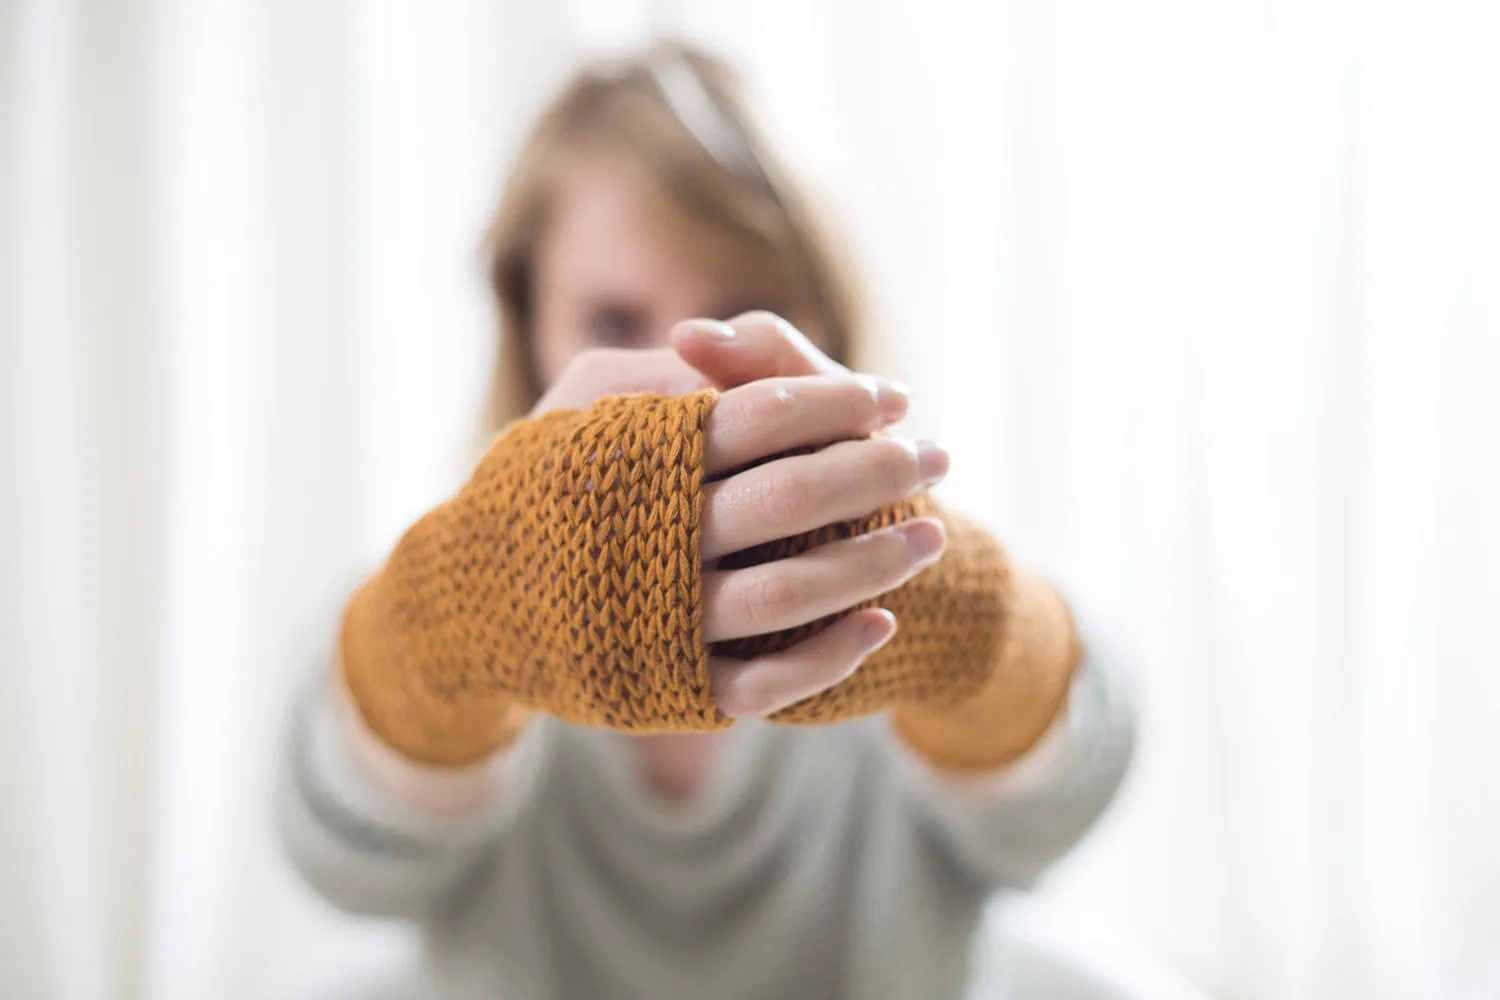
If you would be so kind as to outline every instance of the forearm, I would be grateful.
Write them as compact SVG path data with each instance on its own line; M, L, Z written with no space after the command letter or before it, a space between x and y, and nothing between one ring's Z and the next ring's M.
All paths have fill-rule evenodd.
M287 731L277 792L279 829L287 854L313 889L341 908L356 913L419 917L448 896L481 851L491 846L529 801L544 759L545 733L536 732L481 765L463 769L431 769L402 758L370 733L343 691L336 672L323 671L299 692Z
M960 774L935 769L892 732L886 744L906 788L914 820L931 834L930 842L982 886L1028 887L1091 829L1117 793L1134 753L1136 718L1129 672L1118 651L1100 645L1099 638L1086 623L1083 629L1084 655L1071 683L1066 705L1038 744L1011 764L985 772Z
M388 799L392 804L436 821L448 820L458 822L482 816L497 804L508 777L512 746L502 747L480 762L458 767L440 767L413 761L384 743L369 727L351 695L341 670L335 669L329 681L329 708L338 740L360 776L370 784L372 790ZM524 713L517 710L517 735Z

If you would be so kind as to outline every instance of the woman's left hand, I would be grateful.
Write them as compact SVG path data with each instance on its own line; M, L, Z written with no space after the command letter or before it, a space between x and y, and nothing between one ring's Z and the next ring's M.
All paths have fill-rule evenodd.
M726 321L692 319L681 322L671 332L672 343L680 358L720 389L727 389L765 378L837 373L848 374L849 370L818 349L807 336L782 317L766 311L751 311Z
M768 380L799 382L806 376L834 376L836 382L847 382L853 373L826 355L790 323L772 313L759 311L743 314L727 322L699 319L683 321L674 328L670 337L679 357L711 385L725 391L726 401L752 383ZM881 644L899 627L893 615L887 610L868 609L857 613L833 628L782 653L726 665L724 656L713 659L715 696L722 710L731 715L766 716L819 692L845 678L850 657L836 648L863 623L879 630ZM882 536L915 525L909 524L877 533ZM932 518L920 518L938 528L942 527ZM845 542L825 547L831 549L852 544ZM857 665L864 653L852 658ZM940 546L947 541L939 534Z

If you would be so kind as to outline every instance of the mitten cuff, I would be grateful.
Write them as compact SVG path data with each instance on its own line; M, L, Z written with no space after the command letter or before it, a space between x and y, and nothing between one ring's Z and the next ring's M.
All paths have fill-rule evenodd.
M1001 768L1019 759L1045 735L1066 703L1068 691L1081 658L1082 647L1067 604L1047 582L1022 570L1012 571L1004 651L989 681L965 702L947 710L919 705L902 705L893 712L893 729L910 748L938 770L971 774Z
M383 569L362 587L348 606L341 641L345 677L352 695L373 732L414 761L456 765L477 760L515 736L517 707L545 712L569 722L638 731L710 729L729 724L712 705L706 650L702 644L699 551L704 423L717 396L709 390L680 398L645 395L610 397L583 411L557 411L515 423L499 437L461 493L425 516L402 537Z
M399 655L400 643L388 634L392 609L382 602L387 596L378 576L359 588L347 607L339 642L340 669L344 684L367 727L387 745L411 761L439 767L460 767L480 762L513 742L523 729L530 712L500 692L474 698L448 698L435 693L426 685L422 672L414 669Z

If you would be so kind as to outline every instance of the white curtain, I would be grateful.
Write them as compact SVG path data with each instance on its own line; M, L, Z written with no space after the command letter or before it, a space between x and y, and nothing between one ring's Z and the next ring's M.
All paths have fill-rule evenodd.
M276 730L287 685L323 651L338 596L414 516L453 487L470 457L492 331L474 249L521 125L575 57L677 31L741 61L789 127L830 157L882 302L882 367L913 384L916 428L946 440L957 456L949 499L984 516L1033 562L1085 574L1138 653L1146 739L1119 808L1045 889L1060 913L1129 938L1224 1000L1474 998L1500 996L1500 658L1495 637L1500 588L1500 8L1483 0L1167 0L993 3L919 0L397 3L207 0L101 3L0 0L0 810L0 996L75 998L262 998L387 946L391 932L341 921L301 891L276 855L265 808Z

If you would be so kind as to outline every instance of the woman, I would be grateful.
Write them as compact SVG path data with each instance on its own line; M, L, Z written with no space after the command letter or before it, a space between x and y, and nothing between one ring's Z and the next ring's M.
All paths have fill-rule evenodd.
M489 421L500 434L464 491L422 519L349 603L331 658L299 701L291 726L280 819L289 855L315 889L349 912L409 918L423 931L429 991L436 997L955 997L965 994L972 933L992 892L1028 885L1088 829L1112 796L1130 757L1131 710L1057 590L1011 563L994 538L925 497L949 466L941 447L884 433L908 408L904 386L844 369L864 333L858 289L807 202L750 120L729 71L703 54L671 45L579 74L539 122L510 181L488 242L504 340Z

